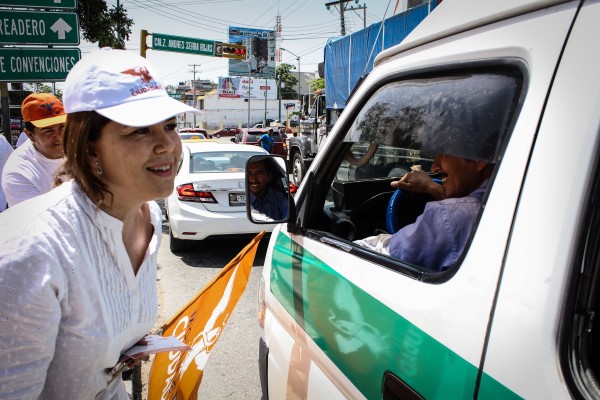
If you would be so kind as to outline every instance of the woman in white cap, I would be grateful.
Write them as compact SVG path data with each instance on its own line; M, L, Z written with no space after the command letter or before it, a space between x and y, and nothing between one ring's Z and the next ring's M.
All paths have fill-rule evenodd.
M0 398L87 399L129 399L120 376L112 377L110 372L124 350L138 342L155 325L157 314L156 272L158 250L161 237L161 212L154 200L171 194L181 149L174 116L194 109L170 98L156 77L156 71L145 59L122 50L107 49L91 53L76 64L67 77L64 89L63 104L68 115L64 135L65 171L72 179L46 194L24 202L0 214L0 305Z

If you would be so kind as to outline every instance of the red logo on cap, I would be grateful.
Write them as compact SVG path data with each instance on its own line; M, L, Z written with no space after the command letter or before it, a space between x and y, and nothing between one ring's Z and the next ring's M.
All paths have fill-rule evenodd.
M136 76L139 76L144 83L147 83L153 80L153 78L146 67L137 67L127 70L121 72L124 74L128 74Z

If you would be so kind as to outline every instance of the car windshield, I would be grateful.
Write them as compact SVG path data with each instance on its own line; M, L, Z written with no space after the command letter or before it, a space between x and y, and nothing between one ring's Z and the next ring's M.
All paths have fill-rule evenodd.
M262 154L258 152L250 152L230 151L228 152L218 151L212 152L199 152L191 154L190 171L192 173L202 173L206 172L215 173L228 173L241 172L245 171L246 161L253 155Z
M201 133L196 133L182 134L180 133L179 135L181 140L198 139L205 139L206 137Z

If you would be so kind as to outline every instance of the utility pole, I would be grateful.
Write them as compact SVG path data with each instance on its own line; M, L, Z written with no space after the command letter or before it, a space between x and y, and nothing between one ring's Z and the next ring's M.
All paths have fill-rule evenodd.
M200 64L188 64L188 65L193 67L193 79L192 83L193 99L193 108L196 108L196 78L195 80L196 74L196 67L200 67ZM194 121L193 128L196 128L196 113L194 113Z
M345 36L346 32L345 27L345 21L344 12L347 10L364 10L363 25L366 29L366 4L363 6L352 7L348 7L346 3L354 0L338 0L336 1L332 1L325 4L326 8L328 9L332 6L336 7L339 6L340 19L341 29L341 36Z

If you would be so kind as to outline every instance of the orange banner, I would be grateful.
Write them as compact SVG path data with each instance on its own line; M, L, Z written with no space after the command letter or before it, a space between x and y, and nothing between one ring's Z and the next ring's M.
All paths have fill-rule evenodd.
M149 399L182 400L195 400L209 354L220 336L239 299L246 288L258 245L265 231L256 236L235 258L231 260L215 278L210 282L168 322L163 325L163 336L175 336L193 349L189 351L177 351L160 353L156 355L150 372L148 393Z

